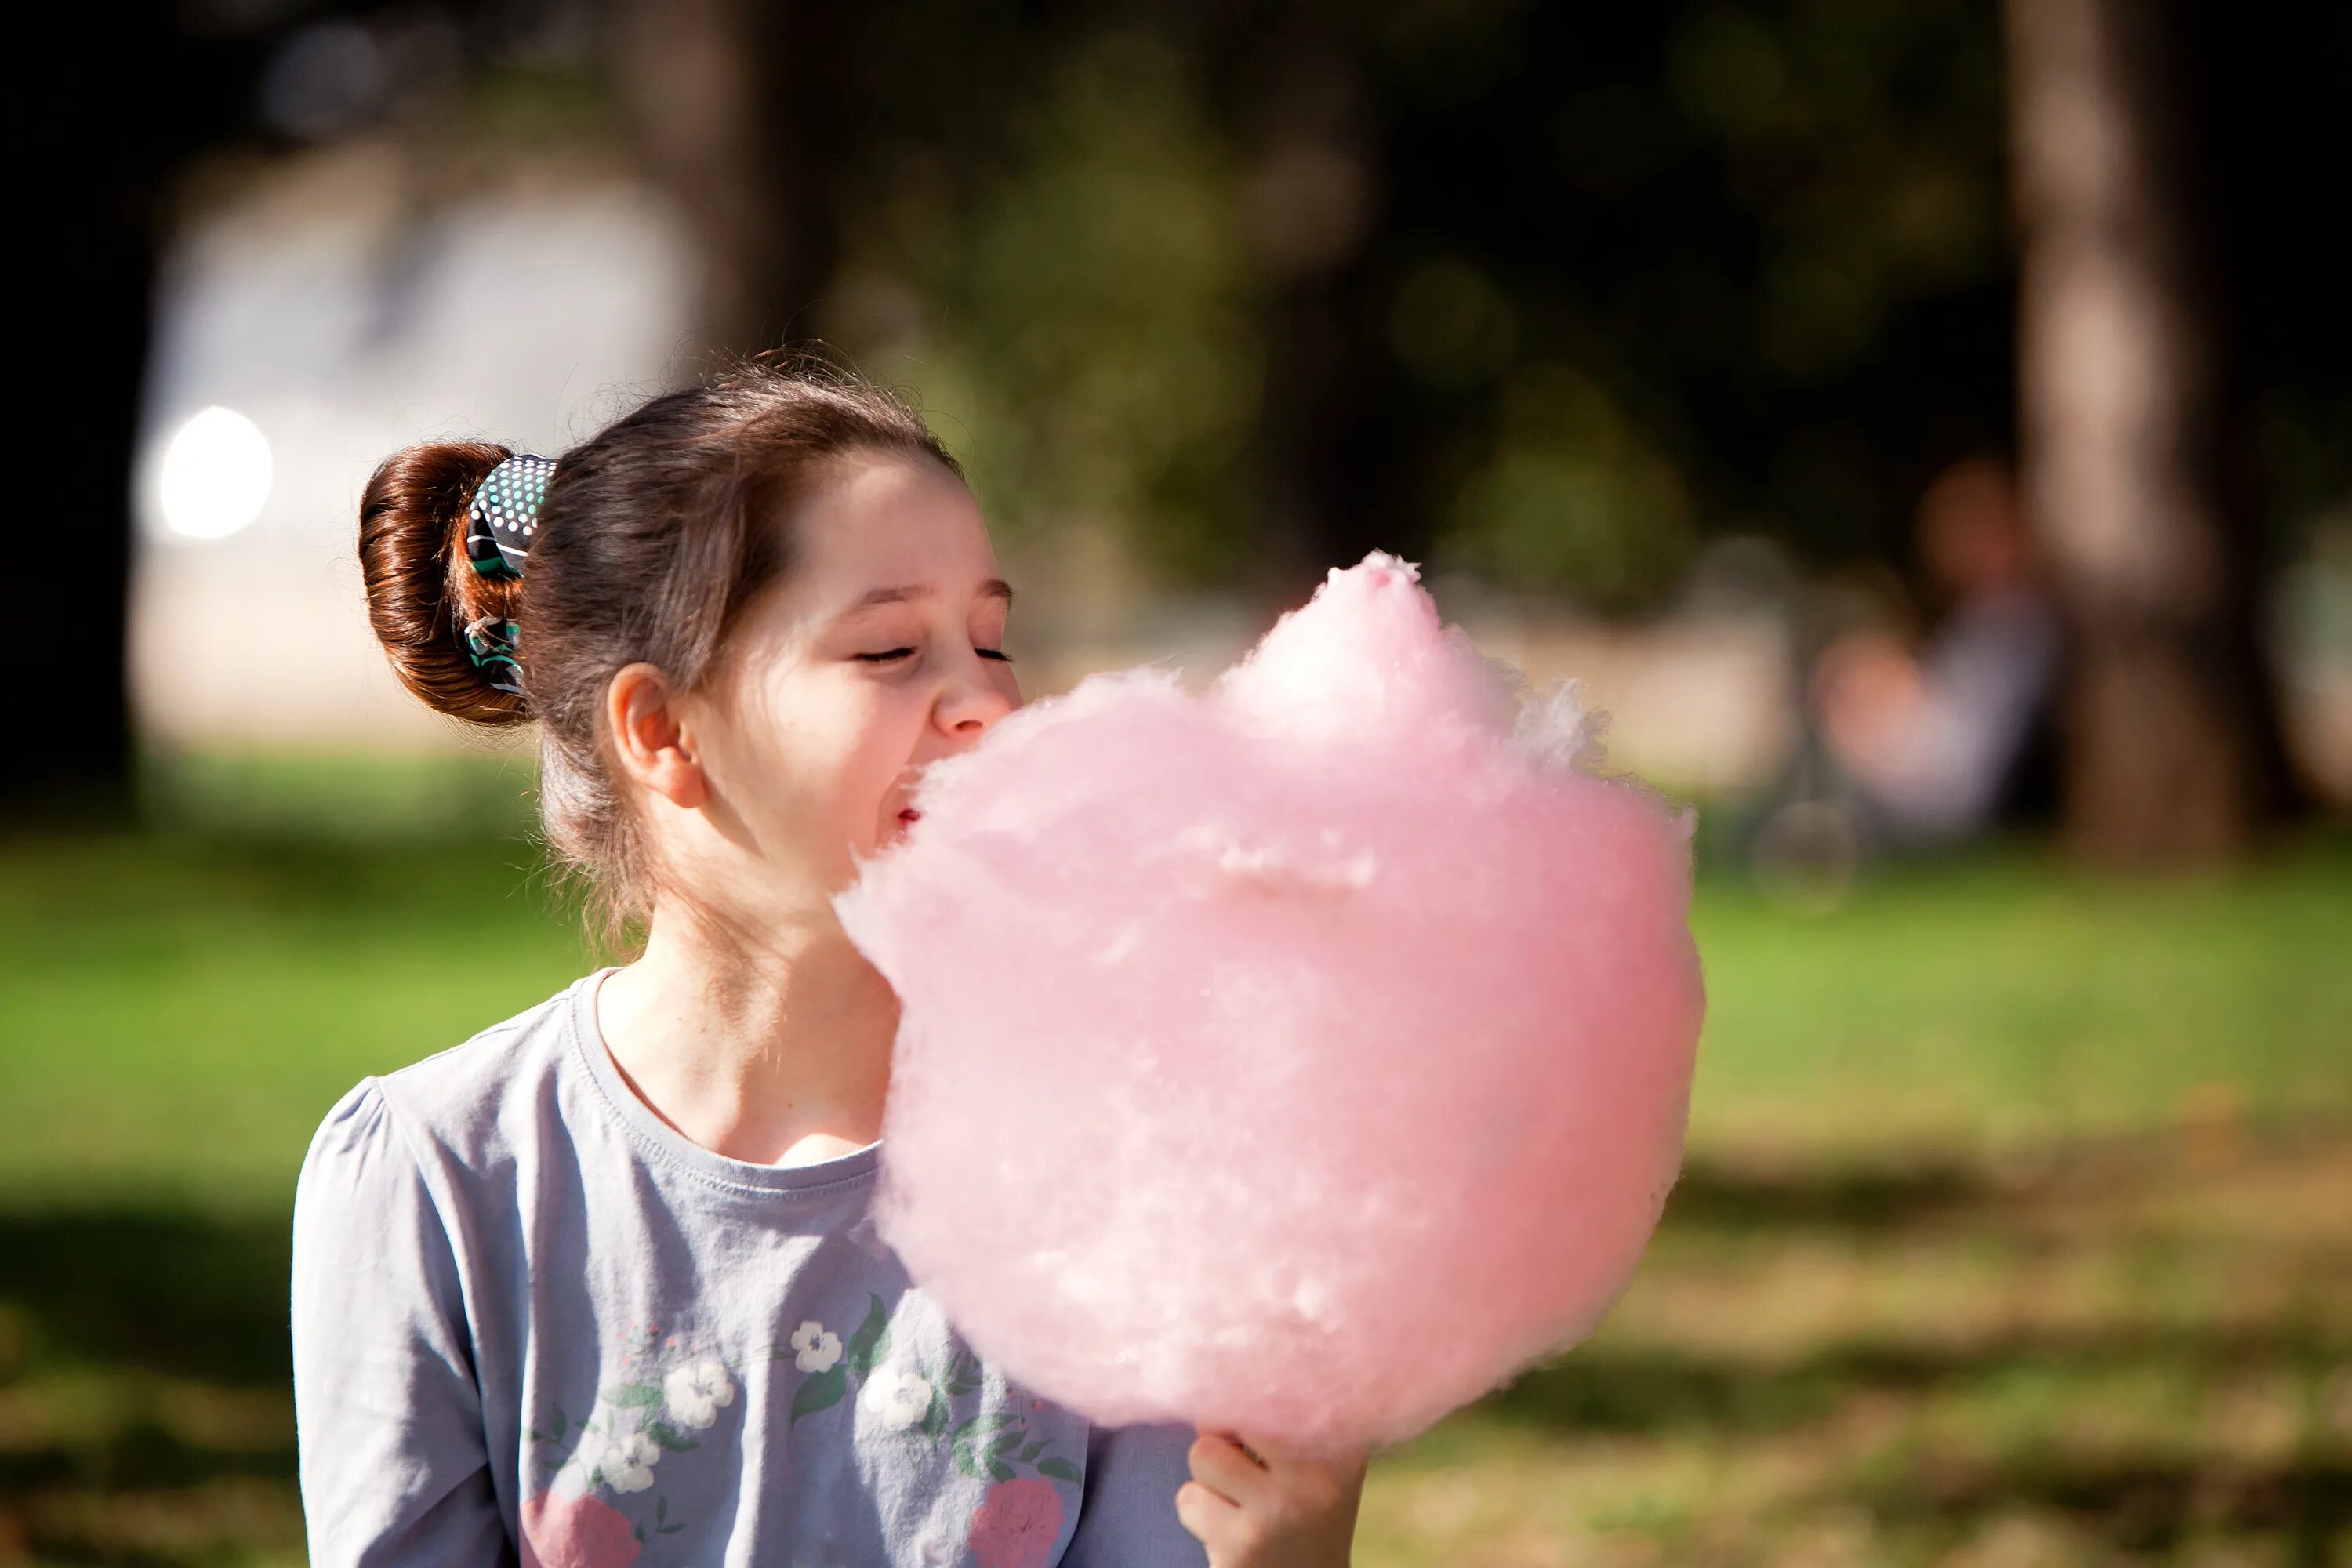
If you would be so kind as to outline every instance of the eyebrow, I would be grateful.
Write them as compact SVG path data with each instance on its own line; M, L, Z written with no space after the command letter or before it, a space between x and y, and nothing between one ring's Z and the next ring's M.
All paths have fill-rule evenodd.
M868 591L835 618L843 618L876 605L908 602L935 596L936 591L930 584L911 584L879 588ZM1014 601L1014 592L1010 584L1000 578L992 578L981 584L978 591L979 597L1002 600L1009 611Z

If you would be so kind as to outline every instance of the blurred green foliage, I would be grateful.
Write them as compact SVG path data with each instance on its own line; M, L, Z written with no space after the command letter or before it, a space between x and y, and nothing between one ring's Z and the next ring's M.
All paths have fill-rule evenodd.
M1202 117L1197 67L1148 34L1116 33L1067 45L1037 77L1034 99L1003 106L1001 157L978 161L975 150L899 142L887 149L876 212L846 265L847 330L873 368L918 384L927 412L961 449L991 514L1011 530L1105 520L1126 525L1125 542L1185 581L1230 579L1243 537L1230 523L1242 509L1240 456L1258 411L1264 353L1251 323L1230 153Z
M1908 561L1917 497L1947 464L2013 442L2016 292L1999 8L1968 0L1711 0L1666 6L1548 6L1527 0L1321 0L1285 7L1042 6L908 0L871 10L838 44L852 122L822 156L844 243L837 286L812 320L872 369L916 387L971 456L992 514L1004 528L1118 527L1144 562L1177 584L1231 583L1288 550L1315 575L1374 546L1623 614L1659 607L1708 538L1738 531L1780 538L1814 566ZM2343 27L2303 14L2271 43L2217 5L2182 7L2199 73L2192 110L2222 327L2240 514L2284 542L2352 483L2337 297L2299 211Z
M1658 605L1709 533L1763 530L1822 560L1903 554L1916 491L1942 463L2007 438L2012 373L1997 15L1958 0L1607 8L1391 3L1181 15L1114 5L1076 15L1000 5L887 7L854 46L855 100L866 108L835 183L847 241L833 328L869 367L912 384L969 452L993 514L1010 527L1122 522L1148 563L1182 582L1231 581L1296 518L1333 562L1373 545L1622 611Z

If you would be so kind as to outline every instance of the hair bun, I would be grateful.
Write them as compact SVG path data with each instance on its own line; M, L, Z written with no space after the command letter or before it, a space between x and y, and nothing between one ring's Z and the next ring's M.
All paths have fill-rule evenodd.
M380 463L362 492L359 521L359 554L371 622L402 684L436 710L470 721L496 725L523 722L531 716L525 697L492 684L492 670L476 664L463 643L463 628L482 620L519 619L521 580L478 574L467 560L464 541L468 506L476 487L511 452L489 442L438 442L410 446Z

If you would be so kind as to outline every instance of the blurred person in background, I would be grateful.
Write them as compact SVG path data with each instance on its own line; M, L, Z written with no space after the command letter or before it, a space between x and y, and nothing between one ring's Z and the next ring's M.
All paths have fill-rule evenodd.
M2061 649L2059 615L2042 581L2011 469L1999 458L1978 455L1954 464L1931 482L1917 509L1916 537L1921 566L1942 612L1916 643L1885 625L1848 630L1828 641L1812 667L1808 695L1814 723L1830 759L1851 784L1864 839L1895 845L1931 845L1965 839L2001 819L2046 806L2051 767L2049 728Z

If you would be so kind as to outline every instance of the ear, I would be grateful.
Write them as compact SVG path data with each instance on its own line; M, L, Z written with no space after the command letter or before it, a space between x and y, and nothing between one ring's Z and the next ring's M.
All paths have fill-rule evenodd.
M625 666L614 676L606 689L604 716L620 769L635 783L682 809L697 809L709 799L709 784L677 709L676 690L659 667L640 661Z

